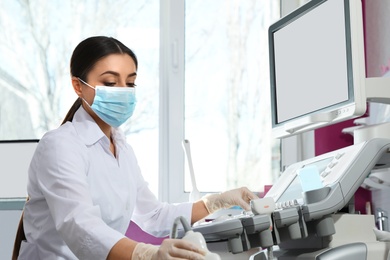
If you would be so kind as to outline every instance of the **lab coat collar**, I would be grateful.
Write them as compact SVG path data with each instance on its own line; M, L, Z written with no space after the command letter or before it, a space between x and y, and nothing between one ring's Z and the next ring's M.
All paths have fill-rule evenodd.
M103 138L109 145L109 141L108 139L102 131L94 120L85 110L82 106L76 111L76 112L72 121L73 124L78 134L85 144L89 146L94 144Z
M79 135L86 145L92 145L102 139L109 145L109 140L99 127L94 120L85 110L82 106L76 111L72 122L75 128ZM126 141L124 133L118 128L112 127L111 132L112 130L112 137L116 145L122 148L126 146Z

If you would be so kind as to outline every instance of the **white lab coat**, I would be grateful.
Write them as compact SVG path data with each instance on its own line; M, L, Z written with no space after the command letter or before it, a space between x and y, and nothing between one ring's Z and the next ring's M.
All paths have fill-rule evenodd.
M149 189L140 172L133 150L126 142L123 133L117 129L113 129L113 136L116 147L116 159L109 150L110 142L87 112L81 107L76 113L72 122L67 123L55 130L49 132L41 139L34 155L30 166L27 191L30 199L26 204L24 211L24 228L27 240L22 242L19 259L105 259L113 245L123 238L131 219L147 232L157 236L162 236L168 234L174 220L178 216L183 216L190 222L192 204L188 203L172 205L165 203L160 203Z

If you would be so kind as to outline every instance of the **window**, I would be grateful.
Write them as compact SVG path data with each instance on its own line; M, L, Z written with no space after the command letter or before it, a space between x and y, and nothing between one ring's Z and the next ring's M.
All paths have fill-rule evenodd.
M199 179L199 188L204 191L219 191L242 186L247 186L255 191L261 191L264 185L272 183L272 148L275 142L271 137L268 53L268 26L279 17L279 1L230 1L220 0L216 1L186 1L185 58L185 137L189 139L193 148L193 153Z
M185 165L181 142L185 138L190 141L195 173L198 187L203 192L216 192L245 185L255 191L262 191L264 184L272 184L274 176L279 175L279 142L271 139L268 55L268 26L280 16L279 1L188 1L187 2L171 0L166 20L162 17L164 22L170 25L162 44L166 49L164 57L177 57L175 62L164 64L166 72L161 75L161 87L168 98L170 106L163 107L168 111L169 117L166 129L176 129L163 137L170 142L170 147L166 149L168 165L164 168L169 180L166 185L169 200L185 201L191 188L189 184L189 170ZM169 82L169 86L163 82Z

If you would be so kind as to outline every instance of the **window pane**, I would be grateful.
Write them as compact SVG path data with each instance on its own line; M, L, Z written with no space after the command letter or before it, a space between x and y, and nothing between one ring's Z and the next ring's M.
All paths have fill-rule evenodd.
M110 0L91 1L63 0L37 0L33 1L0 1L0 60L4 62L0 63L0 140L31 139L41 138L44 133L59 126L66 113L77 97L72 88L69 73L69 63L71 54L76 45L85 38L95 35L114 36L135 51L139 60L137 96L139 102L132 118L123 127L136 153L146 179L151 181L151 189L158 195L158 89L159 29L159 1L117 0L114 5Z
M268 38L267 31L270 24L279 18L279 0L267 1L250 0L246 1L224 0L186 1L185 56L185 138L190 141L194 167L198 188L205 192L219 191L242 186L246 186L255 191L262 190L264 185L273 183L273 175L279 174L279 153L278 142L274 141L271 136L268 52ZM189 178L186 178L186 191L190 190ZM189 177L188 169L185 177Z

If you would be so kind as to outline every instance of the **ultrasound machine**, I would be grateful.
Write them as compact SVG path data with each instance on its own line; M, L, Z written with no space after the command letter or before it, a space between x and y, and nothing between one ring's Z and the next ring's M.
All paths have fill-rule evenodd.
M285 169L264 198L251 202L252 211L222 215L193 226L193 230L203 234L210 250L223 254L222 259L293 259L342 260L388 259L389 243L377 241L374 231L375 220L373 215L357 214L354 208L354 194L373 170L390 168L390 133L389 136L378 136L357 142L353 145L292 164ZM361 0L312 0L279 20L269 27L270 72L271 80L272 125L275 138L283 138L363 115L366 111L366 102L382 102L389 103L390 92L385 90L390 86L388 79L366 78L365 67L362 10Z

